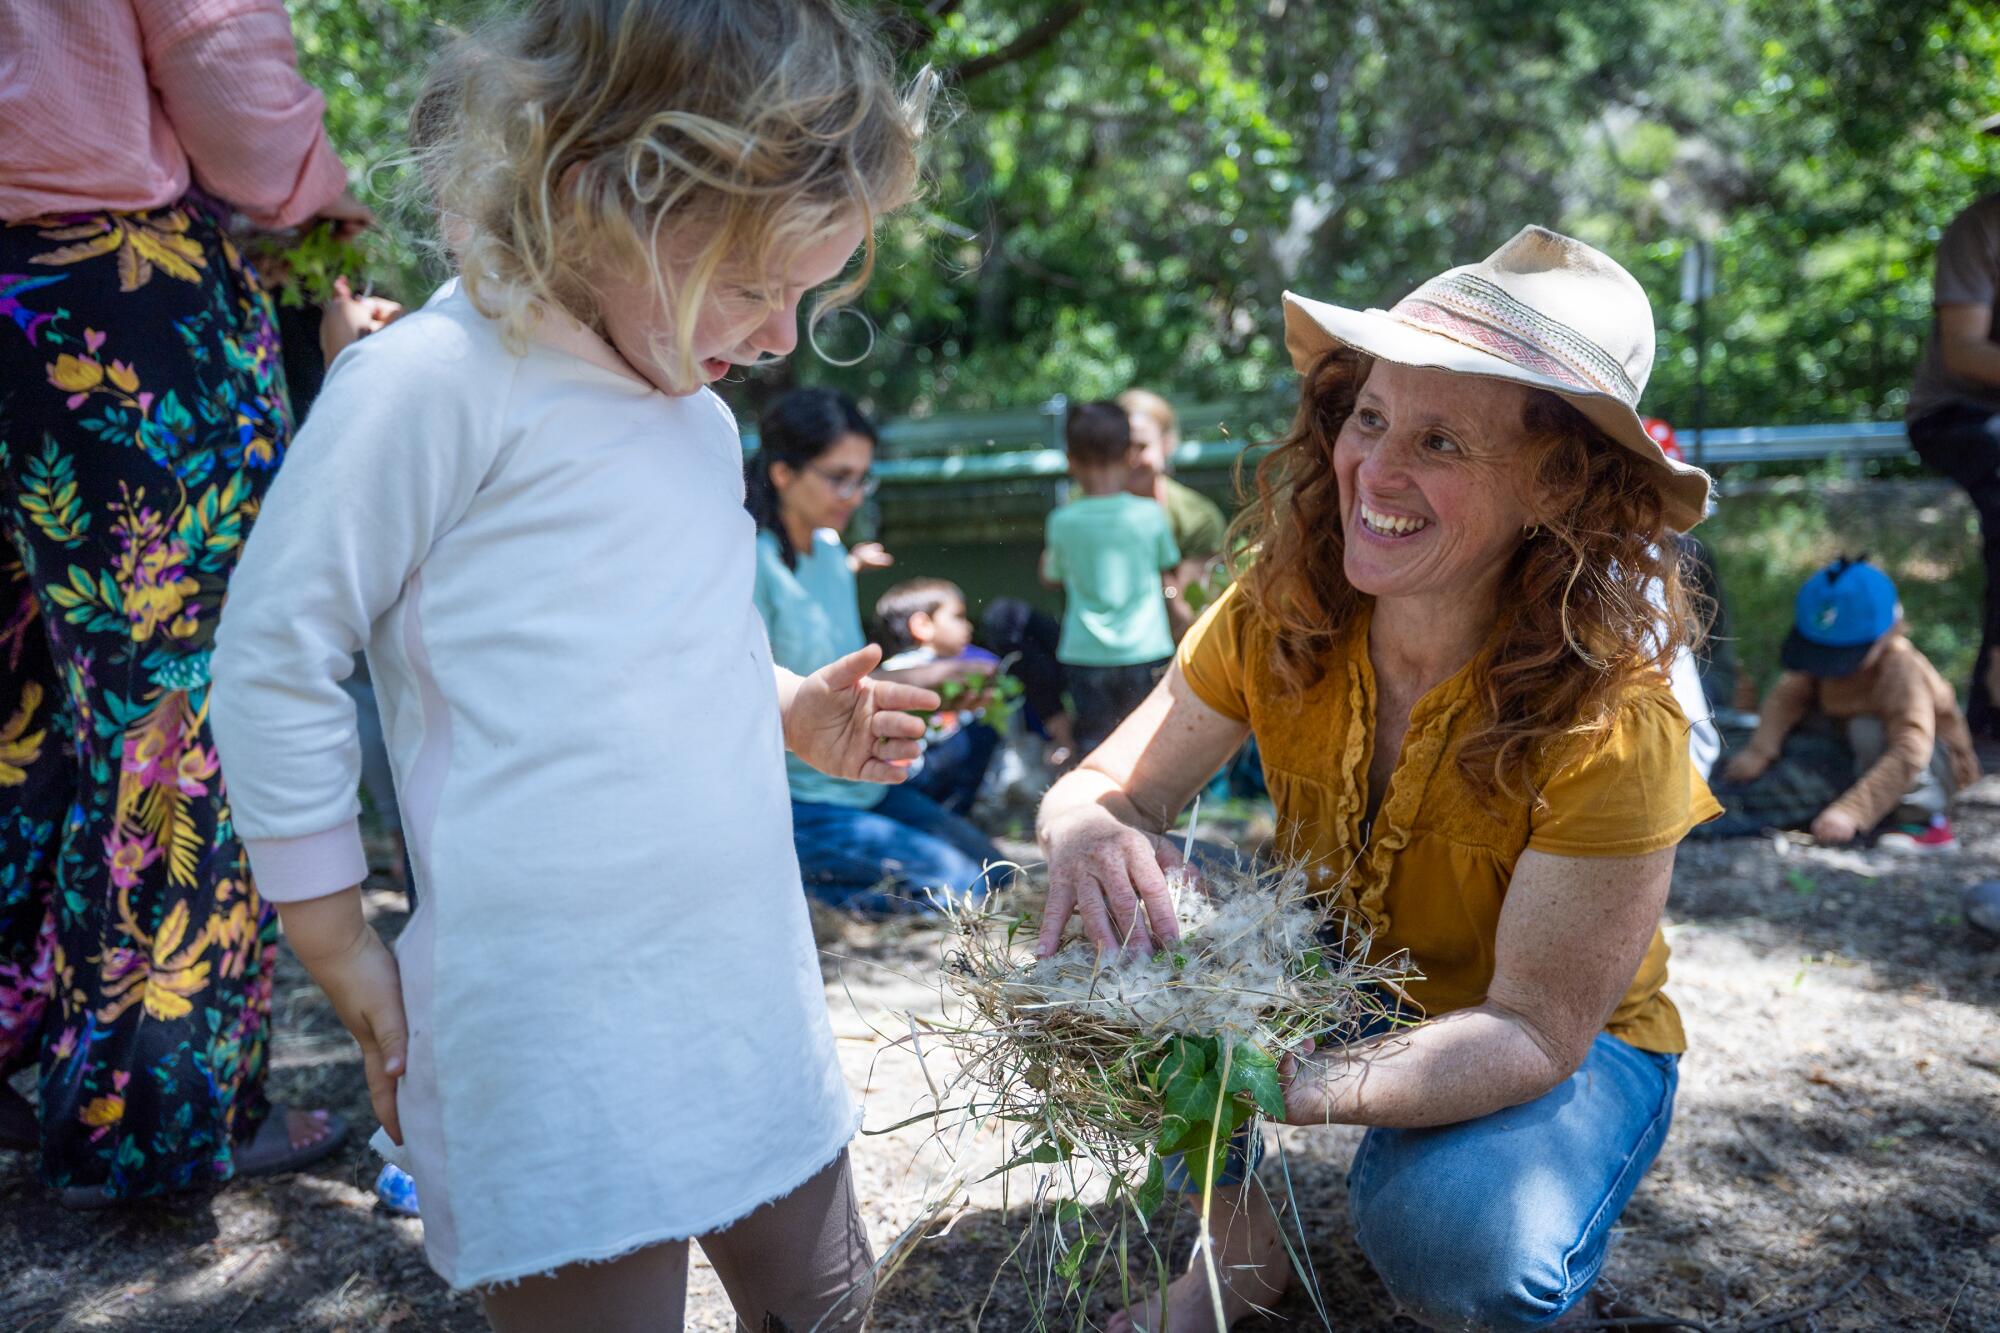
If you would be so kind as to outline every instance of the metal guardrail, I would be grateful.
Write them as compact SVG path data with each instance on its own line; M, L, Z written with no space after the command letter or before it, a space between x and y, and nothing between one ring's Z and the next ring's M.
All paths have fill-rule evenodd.
M1059 444L1062 401L1059 397L1034 409L1004 413L952 415L889 424L883 431L885 450L873 469L884 484L900 485L1061 477L1068 468ZM1857 467L1863 459L1901 456L1910 448L1901 422L1863 422L1729 428L1682 432L1681 443L1688 458L1712 469L1746 464L1838 460ZM1222 422L1222 437L1185 441L1174 454L1177 470L1196 472L1231 468L1247 446L1225 432L1230 408L1243 408L1238 417L1249 416L1253 409L1241 403L1208 405L1191 409L1183 418L1196 428L1215 429ZM745 451L756 448L755 433L745 433ZM1259 453L1267 445L1249 445Z
M1686 455L1712 469L1750 463L1805 462L1833 459L1857 465L1862 459L1900 456L1910 449L1901 423L1851 423L1843 424L1732 428L1688 433L1681 438ZM880 460L873 469L886 485L1056 477L1067 473L1067 462L1061 449L1045 448L922 457L902 457ZM1232 467L1246 448L1239 440L1185 441L1175 453L1176 469L1187 473ZM1258 452L1268 446L1253 445L1248 448Z
M1910 448L1903 422L1869 422L1816 425L1749 427L1683 433L1681 443L1691 462L1699 458L1704 466L1715 467L1746 463L1813 461L1828 459L1855 460L1903 455Z

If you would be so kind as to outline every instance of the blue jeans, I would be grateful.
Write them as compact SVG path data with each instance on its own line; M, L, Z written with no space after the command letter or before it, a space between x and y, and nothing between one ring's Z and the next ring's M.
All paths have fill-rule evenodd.
M1419 1320L1438 1328L1533 1329L1548 1325L1578 1301L1599 1276L1613 1227L1668 1134L1678 1076L1678 1058L1642 1051L1608 1034L1599 1034L1582 1066L1566 1082L1531 1102L1456 1125L1416 1130L1372 1129L1364 1138L1348 1174L1350 1206L1360 1247L1397 1302Z
M1001 859L999 852L976 827L909 786L895 786L873 809L858 809L834 804L792 801L794 839L807 895L829 905L857 911L893 914L934 910L924 891L962 895L981 893L987 886L983 866Z
M1373 1128L1366 1133L1347 1174L1350 1205L1358 1245L1399 1305L1421 1323L1442 1329L1529 1330L1546 1326L1578 1302L1600 1274L1613 1226L1668 1135L1678 1077L1678 1057L1642 1051L1609 1034L1599 1034L1583 1064L1569 1079L1534 1101L1458 1124L1415 1130ZM1240 1183L1254 1166L1255 1144L1244 1133L1231 1143L1223 1183ZM1170 1184L1200 1190L1177 1161L1169 1165Z

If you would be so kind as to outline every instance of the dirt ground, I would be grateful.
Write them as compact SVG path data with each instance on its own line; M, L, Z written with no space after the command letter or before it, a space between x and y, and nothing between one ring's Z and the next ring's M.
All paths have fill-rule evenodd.
M2000 1330L2000 950L1975 939L1958 915L1961 887L2000 874L2000 780L1988 780L1959 812L1963 853L1922 863L1748 841L1682 849L1670 911L1674 995L1691 1033L1673 1135L1624 1217L1602 1287L1633 1308L1711 1328ZM358 1136L344 1152L306 1174L100 1216L66 1213L36 1181L31 1157L0 1153L0 1329L483 1330L473 1299L451 1294L424 1264L420 1223L379 1212L369 1187L377 1165ZM821 918L827 991L845 1067L872 1131L925 1109L925 1072L895 1037L908 1032L907 1012L937 1013L941 933L926 923L877 924ZM874 1326L887 1332L1032 1328L1034 1296L1007 1260L1032 1182L1016 1172L1006 1210L999 1180L972 1187L929 1225L880 1294ZM1345 1170L1360 1132L1343 1128L1281 1131L1324 1307L1341 1330L1406 1330L1345 1232ZM868 1223L879 1254L922 1218L954 1171L976 1179L1000 1159L991 1132L954 1142L955 1161L920 1126L861 1137L853 1151ZM283 1101L334 1107L359 1126L370 1122L358 1059L325 1003L293 963L281 971L272 1090ZM722 1333L734 1323L713 1275L696 1257L689 1328ZM1299 1287L1252 1330L1320 1327L1311 1298ZM370 895L384 933L401 927L401 897L385 890ZM1758 1321L1839 1294L1824 1310L1775 1325Z

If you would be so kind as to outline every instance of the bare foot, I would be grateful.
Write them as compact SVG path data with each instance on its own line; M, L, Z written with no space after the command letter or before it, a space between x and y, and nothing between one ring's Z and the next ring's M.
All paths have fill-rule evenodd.
M251 1140L236 1150L237 1174L247 1177L280 1173L300 1168L326 1155L337 1147L346 1134L346 1126L327 1111L275 1106Z
M287 1136L291 1148L295 1150L304 1148L322 1140L330 1133L328 1122L329 1112L323 1109L311 1110L287 1107L285 1112Z
M1253 1184L1248 1191L1252 1195L1232 1217L1215 1216L1216 1238L1215 1266L1221 1285L1223 1325L1218 1329L1206 1264L1198 1248L1187 1272L1172 1281L1164 1292L1154 1292L1135 1305L1113 1315L1107 1325L1108 1333L1218 1333L1258 1310L1272 1307L1288 1287L1291 1273L1278 1223L1267 1198Z

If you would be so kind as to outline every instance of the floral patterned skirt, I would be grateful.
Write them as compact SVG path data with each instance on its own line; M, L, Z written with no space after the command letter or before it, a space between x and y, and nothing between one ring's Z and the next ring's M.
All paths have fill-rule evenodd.
M271 305L212 216L193 204L141 213L98 213L0 225L0 607L0 1073L39 1064L44 1180L51 1185L103 1185L127 1199L228 1179L233 1150L267 1114L262 1089L276 931L273 911L256 895L231 821L207 719L209 649L226 585L259 501L291 436Z

